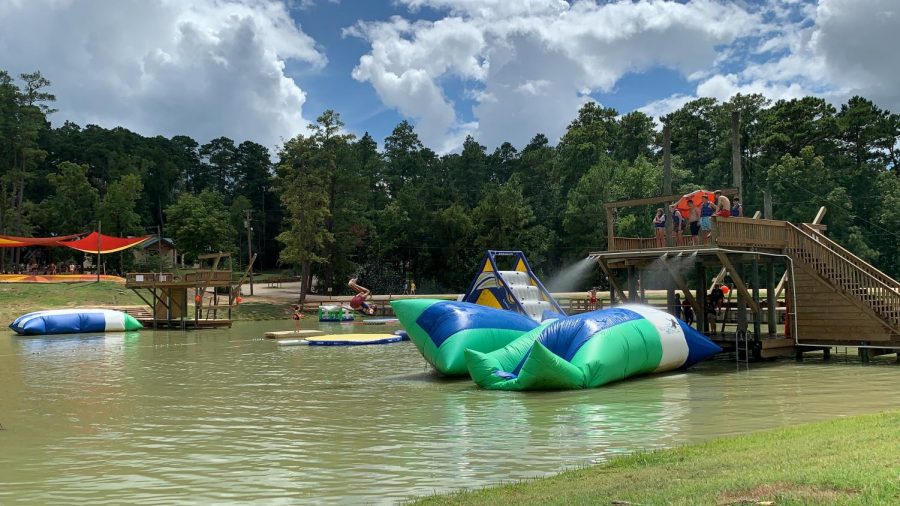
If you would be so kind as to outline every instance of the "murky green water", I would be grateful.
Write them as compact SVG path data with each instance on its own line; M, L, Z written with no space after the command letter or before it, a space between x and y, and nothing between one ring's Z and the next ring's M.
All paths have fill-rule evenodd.
M866 366L857 363L781 362L740 369L726 360L702 365L691 372L647 377L588 391L525 394L477 390L470 381L441 381L428 372L412 343L355 347L282 347L260 337L265 330L291 329L291 322L237 323L233 329L184 333L145 331L133 336L22 338L0 333L0 451L0 503L92 503L171 504L176 502L223 503L388 503L423 494L546 474L639 449L664 447L726 435L897 407L896 388L900 367L888 362ZM354 326L343 330L385 332L395 328Z

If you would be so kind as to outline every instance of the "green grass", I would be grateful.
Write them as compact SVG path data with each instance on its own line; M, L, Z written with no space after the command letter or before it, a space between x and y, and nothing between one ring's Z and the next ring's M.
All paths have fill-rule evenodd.
M900 504L900 410L886 413L848 418L784 428L732 438L714 440L706 443L615 458L608 463L565 472L551 477L421 499L416 504L434 505L515 504L821 504Z
M0 323L6 325L19 316L32 311L70 307L101 305L136 305L145 304L131 290L125 289L123 285L112 282L104 282L98 283L89 282L76 284L24 283L0 283Z

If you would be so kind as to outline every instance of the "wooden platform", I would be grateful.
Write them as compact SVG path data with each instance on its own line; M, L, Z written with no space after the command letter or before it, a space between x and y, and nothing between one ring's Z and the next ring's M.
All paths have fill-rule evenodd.
M153 329L155 324L155 328L160 329L202 329L231 327L233 321L229 319L202 319L196 320L192 319L176 320L171 320L159 319L155 320L152 318L139 318L138 321L148 329Z

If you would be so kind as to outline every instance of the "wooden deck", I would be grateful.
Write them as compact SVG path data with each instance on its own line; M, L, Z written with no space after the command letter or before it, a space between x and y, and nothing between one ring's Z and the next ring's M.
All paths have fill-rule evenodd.
M713 228L702 245L689 244L690 238L672 241L673 246L661 247L656 238L609 237L607 251L591 253L609 280L611 293L620 300L641 300L641 292L649 287L681 292L694 308L700 326L710 282L727 274L733 290L738 294L735 330L750 336L758 358L827 349L834 346L857 347L864 359L873 354L893 353L900 349L900 283L854 255L824 235L825 226L814 224L795 224L783 221L751 218L715 218ZM711 335L724 348L734 350L734 340ZM645 283L659 283L663 286L649 286Z

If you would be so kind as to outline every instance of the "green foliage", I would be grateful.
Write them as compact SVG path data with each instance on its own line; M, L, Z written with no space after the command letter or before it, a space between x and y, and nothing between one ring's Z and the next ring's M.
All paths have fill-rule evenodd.
M590 101L580 108L557 145L540 132L524 147L504 143L492 151L468 136L458 152L440 155L423 145L411 123L402 120L384 141L382 151L369 133L358 139L346 134L338 112L326 109L310 130L283 143L274 162L266 146L222 137L202 143L185 136L146 138L122 128L82 127L69 122L52 129L46 117L53 112L49 82L37 72L15 78L0 70L0 233L46 235L86 231L101 218L105 232L124 236L158 226L177 241L179 250L196 254L213 250L246 251L245 212L251 211L253 251L260 253L257 266L270 269L280 262L299 271L307 282L315 278L324 291L345 292L347 277L357 275L372 288L390 290L405 279L415 279L418 285L455 293L465 289L485 248L524 249L537 272L555 271L589 251L605 248L607 235L604 203L619 199L655 196L662 193L661 123L670 126L674 192L731 187L731 113L739 111L745 213L761 210L765 190L773 195L775 218L808 222L824 204L829 235L886 272L900 276L899 172L900 116L858 96L837 107L815 96L772 102L759 94L736 95L724 103L708 97L695 99L657 121L641 112L620 113ZM654 207L622 209L615 217L617 235L650 236ZM0 265L12 252L0 250Z
M99 217L102 222L103 232L108 235L120 236L137 235L142 233L141 218L136 211L137 202L143 190L143 184L139 175L135 174L128 174L113 182L109 187L99 207Z
M62 235L69 234L82 233L96 228L96 214L99 197L97 189L92 186L87 177L88 166L64 162L59 165L59 173L48 175L48 182L54 190L53 194L42 202L39 211L39 219L44 228L56 230Z
M210 190L204 190L200 195L182 194L176 201L164 211L168 220L168 228L180 251L190 261L195 261L200 254L216 252L231 252L235 245L236 233L222 195Z

